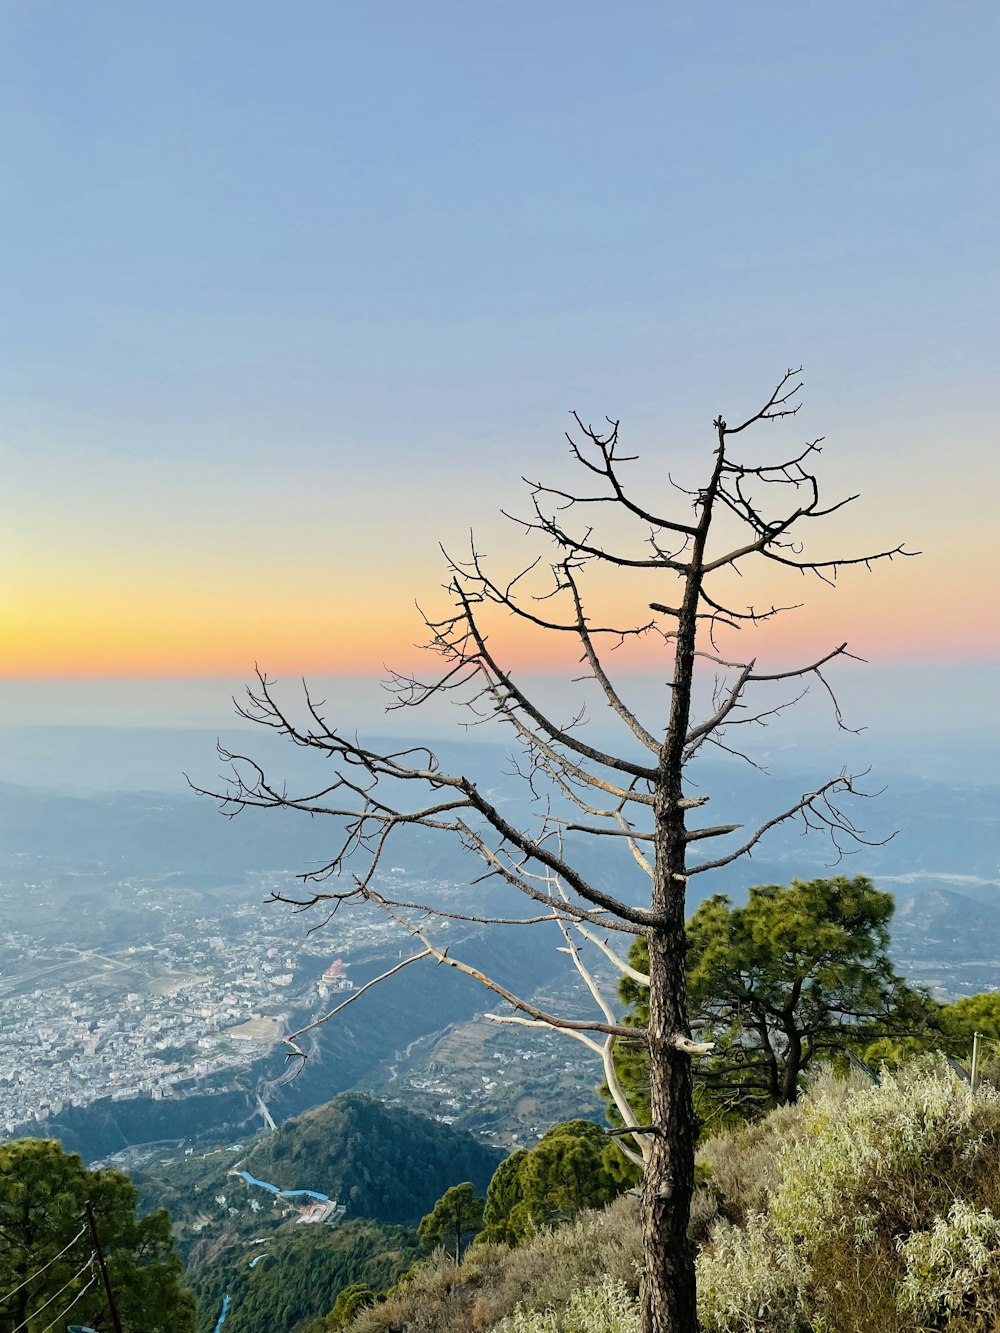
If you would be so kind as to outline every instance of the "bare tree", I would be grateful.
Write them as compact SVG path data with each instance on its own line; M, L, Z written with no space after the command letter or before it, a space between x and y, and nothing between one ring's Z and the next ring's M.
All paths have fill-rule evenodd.
M598 1055L625 1128L616 1142L642 1170L641 1207L645 1255L642 1309L643 1333L689 1333L697 1328L694 1257L688 1238L697 1126L692 1106L692 1060L712 1048L691 1038L685 976L685 901L688 882L748 855L769 830L796 817L843 840L860 836L841 800L857 792L857 777L843 771L815 786L715 856L697 857L696 847L740 830L735 823L689 826L689 815L710 799L690 792L688 765L708 746L743 755L739 737L795 700L752 696L759 686L804 687L813 679L829 692L838 726L841 714L824 675L827 665L848 654L844 643L806 664L769 672L720 654L721 632L766 621L791 608L735 605L725 577L761 561L832 583L841 569L909 553L900 546L864 555L810 559L801 542L806 528L856 497L823 506L814 467L821 449L818 439L774 463L739 462L735 438L755 425L795 415L801 386L797 371L788 371L759 411L734 427L718 416L707 481L681 501L683 517L665 517L627 486L617 421L598 431L574 415L570 454L588 478L585 488L563 490L529 481L530 515L514 521L555 548L555 555L502 582L494 578L474 545L467 560L448 559L450 609L441 617L425 616L430 648L443 664L430 681L393 675L394 707L411 707L447 692L470 708L473 721L496 719L512 727L522 751L519 769L533 798L530 821L496 805L480 784L459 772L446 773L430 749L376 750L331 725L306 688L302 721L290 717L262 672L238 712L330 761L330 778L319 791L292 795L249 757L222 751L232 766L228 789L216 794L228 814L255 807L292 809L339 820L339 846L326 864L301 876L309 888L298 904L372 903L414 938L416 950L381 977L428 957L473 977L507 1005L496 1021L564 1031ZM498 924L554 923L597 1008L594 1016L571 1019L546 1011L440 946L429 927L435 915ZM622 727L622 745L609 749L583 738L578 717L556 720L518 682L495 651L489 627L498 612L576 645L585 675ZM480 858L485 870L464 912L403 900L387 889L379 868L394 833L414 825L457 838ZM658 644L672 671L664 699L666 717L644 722L608 672L607 651L639 638ZM643 624L594 623L584 585L600 569L658 582L666 589ZM618 972L649 988L649 1023L644 1032L623 1025L584 958L584 949L599 950ZM613 839L649 878L648 900L637 906L599 881L585 847L591 839ZM613 1055L617 1041L638 1039L648 1047L651 1102L649 1123L639 1124L617 1080ZM485 879L499 879L530 900L527 916L496 915L474 893ZM649 974L639 972L627 962L628 940L639 935L648 942ZM693 689L701 671L715 679L709 707L698 717ZM599 540L595 524L609 509L624 539ZM305 1028L286 1039L296 1053ZM552 580L533 595L531 578ZM361 997L359 990L319 1022Z

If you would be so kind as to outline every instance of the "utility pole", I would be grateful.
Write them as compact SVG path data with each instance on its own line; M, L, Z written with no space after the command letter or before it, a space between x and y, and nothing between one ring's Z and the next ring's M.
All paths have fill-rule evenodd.
M979 1048L979 1042L980 1034L976 1030L973 1035L973 1044L970 1081L971 1091L975 1092L977 1084Z
M99 1265L111 1317L115 1333L123 1333L123 1328L117 1306L113 1295L104 1255L99 1238L92 1203L88 1200L85 1205L85 1211Z

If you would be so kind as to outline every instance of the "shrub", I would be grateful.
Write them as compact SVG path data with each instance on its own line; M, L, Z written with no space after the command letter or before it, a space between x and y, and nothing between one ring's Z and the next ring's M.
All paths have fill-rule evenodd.
M913 1330L913 1312L951 1300L953 1312L988 1299L977 1265L992 1233L980 1210L995 1200L1000 1122L1000 1096L984 1089L975 1098L942 1061L922 1059L896 1074L884 1074L880 1087L856 1088L847 1095L827 1082L812 1093L775 1136L775 1185L763 1185L763 1170L747 1195L757 1198L742 1227L724 1219L716 1223L698 1264L702 1318L708 1333L799 1333L803 1330ZM973 1227L963 1210L945 1219L956 1198L980 1219ZM962 1270L947 1287L948 1254Z
M604 1283L633 1296L637 1293L641 1243L634 1199L625 1196L602 1211L583 1211L575 1221L539 1234L528 1244L515 1249L483 1242L472 1247L457 1267L440 1252L415 1266L384 1303L358 1313L349 1333L472 1333L494 1329L504 1318L515 1317L520 1304L522 1320L536 1317L531 1311L545 1312L537 1317L560 1317L584 1291L603 1290ZM530 1294L530 1308L525 1311L526 1293ZM630 1333L628 1325L623 1325L620 1333Z
M964 1315L967 1319L982 1316L981 1328L995 1328L998 1310L996 1273L1000 1262L1000 1220L989 1210L976 1211L969 1203L959 1201L954 1204L946 1218L937 1218L929 1231L915 1233L899 1242L899 1251L906 1263L906 1272L900 1285L897 1302L901 1310L910 1312L926 1326L942 1329L953 1316Z
M550 1308L543 1312L527 1312L520 1306L497 1326L496 1333L639 1333L639 1313L636 1301L623 1282L606 1279L599 1287L572 1291L566 1308L560 1314Z

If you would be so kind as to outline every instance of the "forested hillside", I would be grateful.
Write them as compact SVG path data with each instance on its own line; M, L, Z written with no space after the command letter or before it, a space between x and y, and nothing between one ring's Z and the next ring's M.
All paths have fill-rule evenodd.
M348 1217L370 1217L386 1223L417 1223L449 1184L470 1179L483 1193L502 1154L481 1144L466 1133L360 1095L350 1093L284 1124L273 1134L258 1139L245 1164L253 1175L280 1184L283 1189L319 1189L347 1206Z
M379 1291L391 1285L421 1252L414 1227L450 1186L468 1179L483 1195L501 1155L464 1132L361 1095L345 1095L250 1141L159 1160L134 1173L144 1208L166 1207L171 1213L177 1245L187 1264L187 1280L199 1298L199 1330L214 1329L224 1295L230 1297L225 1333L297 1333L313 1318L326 1314L343 1288L360 1281ZM327 1224L301 1225L314 1194L344 1204L346 1215Z
M390 1287L421 1254L414 1230L401 1227L384 1227L374 1222L356 1221L334 1226L285 1227L265 1246L228 1245L212 1260L189 1270L188 1280L198 1299L198 1333L209 1333L214 1328L224 1295L231 1296L224 1333L298 1333L332 1307L340 1290L361 1281L378 1291Z

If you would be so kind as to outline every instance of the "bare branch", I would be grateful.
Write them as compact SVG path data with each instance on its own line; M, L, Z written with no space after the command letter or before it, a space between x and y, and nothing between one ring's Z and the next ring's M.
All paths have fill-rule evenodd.
M824 783L814 792L805 794L795 804L761 824L744 844L727 855L687 868L689 876L720 868L730 864L750 852L768 831L798 814L808 811L816 814L828 828L848 833L853 837L857 837L857 831L840 811L826 802L827 815L821 814L821 805L829 793L836 792L856 794L852 778L842 774Z
M440 906L395 899L381 895L388 906L399 911L414 911L446 920L451 920L474 924L515 926L526 925L535 925L556 920L552 912L526 917L512 917L492 915L477 915L452 911ZM317 892L304 899L294 898L277 891L272 891L266 901L288 905L299 911L308 910L330 901L339 904L354 896L365 896L356 888L335 893ZM566 919L576 924L576 916L567 914Z
M742 828L743 824L730 824L685 831L685 841L690 842L728 835Z
M528 1018L518 1015L507 1015L488 1012L483 1015L484 1019L495 1024L506 1025L511 1025L552 1030L552 1025L545 1019ZM603 1048L602 1044L596 1041L580 1029L562 1028L564 1034L579 1041L600 1056Z
M680 1034L675 1034L669 1038L669 1044L682 1053L692 1056L702 1056L711 1054L715 1050L716 1042L696 1042Z
M453 587L461 603L469 632L476 645L478 659L487 668L497 685L509 699L516 703L517 707L550 737L557 738L559 742L583 757L610 769L627 773L631 776L652 779L655 775L655 769L597 750L550 722L514 683L511 676L500 667L488 649L484 635L480 632L471 604L464 590L456 581Z
M739 434L757 421L775 420L785 416L795 415L800 409L801 404L789 409L786 405L800 392L803 383L801 380L790 388L786 387L790 381L802 371L801 367L787 370L765 405L756 413L742 422L739 426L729 427L720 416L715 423L722 436Z
M637 1117L621 1086L614 1058L615 1037L608 1035L602 1050L602 1061L606 1083L613 1102L623 1121L623 1132L631 1131L633 1139L640 1152L640 1162L645 1162L649 1156L649 1144L648 1133L657 1132L650 1127L640 1127ZM638 1164L634 1155L623 1145L619 1142L619 1146L634 1164Z
M640 722L633 711L626 706L610 681L595 650L591 634L588 629L578 585L567 562L563 567L564 576L572 593L577 619L577 630L583 646L586 659L596 680L613 710L626 724L633 734L658 757L660 753L660 743Z
M649 976L635 968L613 950L607 943L581 923L577 922L574 927L581 935L594 945L609 959L622 975L645 987L649 987Z
M354 991L349 997L326 1014L283 1038L283 1043L289 1046L292 1054L306 1060L308 1056L297 1044L299 1038L323 1025L349 1005L357 1000L368 990L411 964L431 955L432 951L429 947L405 959Z
M650 833L640 833L628 828L622 829L613 829L565 822L565 832L580 832L595 836L624 837L634 841L654 841L654 835Z

